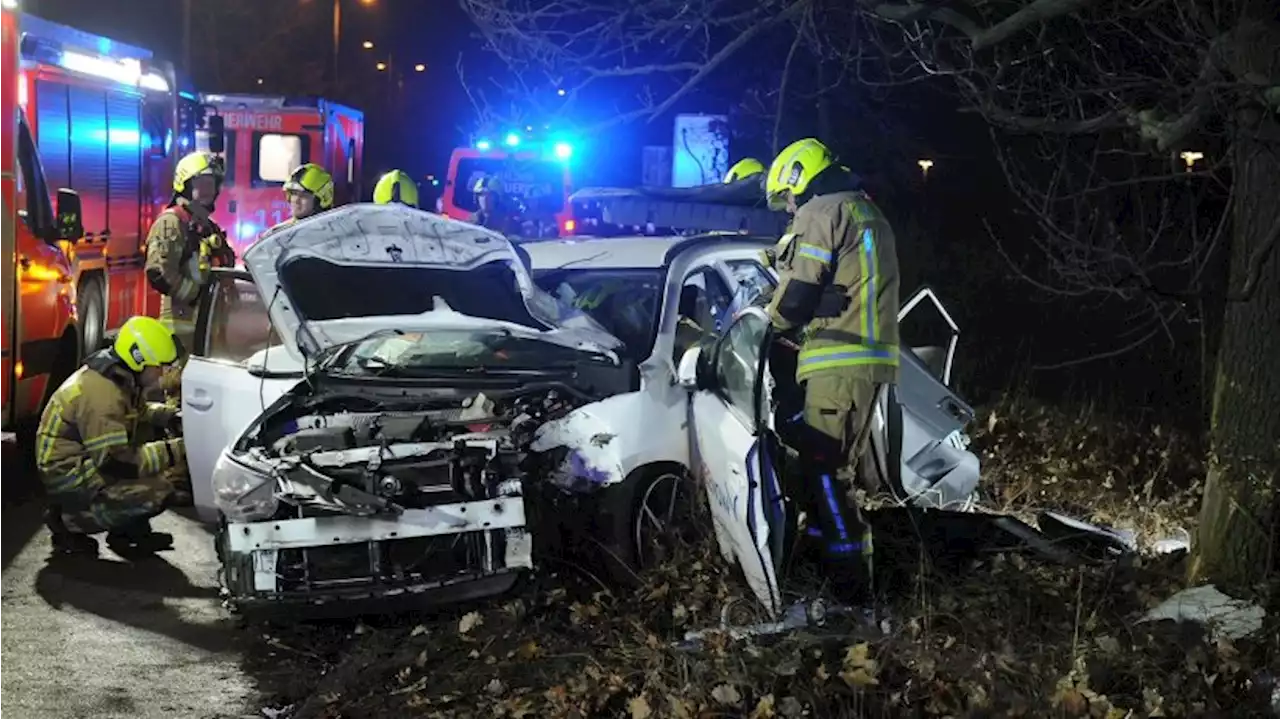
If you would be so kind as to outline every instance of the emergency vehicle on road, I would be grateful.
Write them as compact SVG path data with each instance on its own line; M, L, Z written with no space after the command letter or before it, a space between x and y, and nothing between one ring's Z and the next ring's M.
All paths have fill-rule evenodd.
M460 147L453 150L438 208L441 213L455 219L471 222L480 206L475 189L478 180L492 178L498 179L503 199L499 206L514 214L526 227L524 234L535 236L561 236L573 234L575 224L569 199L573 182L570 161L573 147L564 140L541 144L524 140L518 133L510 133L499 149L486 139L477 140L471 147Z
M33 136L20 105L19 58L19 15L6 3L0 16L0 112L3 118L0 134L0 233L2 240L2 293L3 319L0 370L0 420L6 433L20 423L36 419L55 383L75 369L79 359L80 340L76 324L75 291L71 264L59 244L78 237L84 231L79 222L78 199L73 191L59 189L56 214Z
M360 201L364 119L361 111L319 98L297 99L273 96L205 94L201 98L204 105L217 111L224 122L226 175L214 219L225 230L239 256L264 230L289 218L290 212L282 188L290 173L300 165L309 162L319 164L332 174L335 186L335 205ZM209 149L198 132L197 149Z
M172 171L180 155L190 150L201 114L193 93L179 94L173 65L153 58L152 52L28 15L15 15L21 34L18 71L15 78L17 104L23 108L41 158L49 187L74 189L80 196L85 234L60 243L71 264L82 350L86 353L98 349L107 334L133 315L157 316L160 298L145 278L145 238L152 221L170 200Z

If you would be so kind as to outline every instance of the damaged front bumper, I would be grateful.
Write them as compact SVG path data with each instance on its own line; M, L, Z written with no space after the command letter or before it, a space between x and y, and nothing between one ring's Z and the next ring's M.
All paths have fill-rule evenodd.
M490 499L437 505L378 516L327 515L223 525L218 541L227 597L235 608L247 609L305 605L316 607L339 603L348 611L350 602L407 599L417 605L454 602L503 592L513 586L521 572L532 569L532 538L527 529L522 496L501 496Z

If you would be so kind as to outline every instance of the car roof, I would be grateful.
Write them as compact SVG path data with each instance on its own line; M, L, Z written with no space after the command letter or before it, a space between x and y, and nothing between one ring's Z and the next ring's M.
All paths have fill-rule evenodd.
M721 249L742 248L756 249L773 243L770 239L733 234L729 235L665 236L585 237L555 239L521 243L521 247L528 252L534 270L552 268L571 263L601 268L660 268L667 264L675 254L695 249L708 249L713 247Z

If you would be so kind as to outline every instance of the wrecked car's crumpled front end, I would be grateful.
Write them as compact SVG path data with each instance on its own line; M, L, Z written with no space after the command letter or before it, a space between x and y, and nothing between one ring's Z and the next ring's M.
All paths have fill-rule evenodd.
M525 487L539 461L528 448L540 426L632 383L634 371L610 350L618 341L581 314L566 313L534 286L512 244L487 230L399 206L354 205L325 213L270 235L246 252L245 259L279 337L293 355L307 359L307 377L263 412L220 457L211 477L214 500L224 519L217 540L224 590L239 608L341 606L337 613L350 613L352 601L409 600L412 607L503 593L534 563Z
M545 386L466 394L452 390L416 392L398 402L374 394L354 397L321 383L316 389L283 399L283 405L260 425L247 452L225 451L214 473L215 499L227 520L218 539L225 586L237 604L322 603L363 599L414 598L416 603L455 601L502 592L511 587L520 571L532 568L532 544L523 497L533 431L548 419L562 416L574 407L571 390Z

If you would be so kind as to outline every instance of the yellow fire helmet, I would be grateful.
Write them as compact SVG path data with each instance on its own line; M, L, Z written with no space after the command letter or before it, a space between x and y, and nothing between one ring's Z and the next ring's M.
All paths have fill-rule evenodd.
M724 184L730 184L744 178L763 173L765 168L762 162L758 159L749 157L741 160L734 164L728 171L723 180Z
M814 178L824 170L832 165L835 159L834 154L821 142L812 138L806 138L795 142L783 149L773 161L769 169L766 181L766 195L771 207L785 206L785 192L797 197L803 195Z
M145 316L134 316L125 322L119 331L113 347L115 353L133 372L140 372L146 367L162 367L170 365L177 361L179 354L178 343L172 331L164 326L159 320Z
M175 168L173 187L174 192L178 194L185 194L188 182L198 176L209 175L213 176L218 187L220 189L225 174L225 170L222 158L207 152L192 152L181 158Z
M399 170L393 170L383 174L376 184L373 193L373 202L380 204L400 203L417 208L419 203L418 187L408 174Z
M312 194L316 199L318 207L322 210L326 210L332 207L334 199L334 183L331 174L320 166L313 163L306 163L294 170L283 186L285 193L296 192L306 192Z

